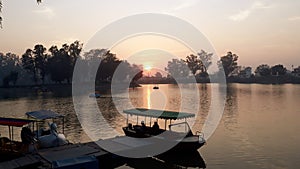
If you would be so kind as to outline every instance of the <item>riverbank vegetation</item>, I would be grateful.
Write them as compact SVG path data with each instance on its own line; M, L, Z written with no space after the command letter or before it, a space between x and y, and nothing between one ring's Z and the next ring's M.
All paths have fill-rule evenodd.
M78 40L70 44L63 44L61 48L59 48L55 45L52 46L47 50L43 45L39 44L35 45L33 49L27 49L24 54L20 57L12 53L5 53L7 54L0 53L0 86L7 87L37 86L54 85L62 85L71 84L73 76L74 67L76 62L79 62L82 67L81 73L81 83L93 81L97 84L106 83L110 83L117 68L120 69L121 75L117 76L117 81L124 81L129 80L133 83L142 76L142 68L140 65L130 64L125 60L121 60L108 50L104 49L94 49L84 53L81 56L82 44ZM97 75L93 77L91 70L96 67ZM97 64L94 63L101 63Z
M68 44L63 44L60 48L53 44L48 50L43 45L39 44L35 45L32 49L27 49L22 56L18 56L12 53L8 53L4 54L0 52L0 87L14 87L56 85L66 85L71 84L75 65L77 61L83 65L81 83L95 82L97 86L101 85L110 84L113 78L119 83L128 82L134 86L138 83L174 83L183 82L187 83L192 82L205 83L209 83L212 77L217 78L221 76L225 76L227 82L236 83L262 83L267 84L300 83L300 66L296 67L289 70L281 64L271 66L267 64L262 64L253 69L248 66L239 66L238 61L239 55L229 52L217 61L218 68L211 72L213 53L209 53L203 50L196 54L192 54L182 59L171 59L166 65L164 73L157 72L152 76L143 75L143 68L141 65L131 64L124 60L119 59L116 55L105 49L95 49L82 53L83 44L78 41ZM97 70L96 76L93 76L91 70ZM118 69L118 75L114 74Z

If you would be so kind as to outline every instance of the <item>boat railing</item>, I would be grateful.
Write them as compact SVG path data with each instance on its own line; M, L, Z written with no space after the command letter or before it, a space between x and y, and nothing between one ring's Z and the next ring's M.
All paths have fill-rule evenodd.
M185 125L185 129L184 129L186 133L190 131L191 131L189 124L186 122L181 122L179 123L170 124L169 126L169 130L172 131L172 127L174 126Z
M199 142L205 142L204 133L200 131L196 131L195 135L199 136L198 137Z

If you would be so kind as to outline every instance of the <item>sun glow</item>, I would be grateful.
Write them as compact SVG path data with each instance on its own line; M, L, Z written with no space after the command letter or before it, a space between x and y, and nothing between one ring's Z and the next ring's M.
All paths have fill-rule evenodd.
M145 65L144 68L146 71L149 71L153 68L151 66L147 65Z

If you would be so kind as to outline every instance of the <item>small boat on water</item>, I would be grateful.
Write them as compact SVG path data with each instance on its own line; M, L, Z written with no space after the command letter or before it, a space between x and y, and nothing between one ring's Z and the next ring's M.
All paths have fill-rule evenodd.
M194 151L198 149L205 144L205 140L203 134L200 132L193 133L190 128L187 122L186 123L186 118L190 118L195 117L195 114L188 113L184 112L177 112L171 111L150 109L140 108L133 109L126 110L122 111L127 115L127 126L122 128L126 136L137 138L142 138L153 137L175 145L172 149L172 151L189 152ZM148 117L150 118L150 126L146 126L144 122L142 121L141 125L138 125L138 117L141 116L145 118ZM137 125L133 125L130 123L128 123L128 115L133 115L137 116ZM174 120L179 120L181 119L185 119L185 122L170 124L167 131L167 120ZM165 120L165 126L163 130L161 127L160 129L157 122L159 118ZM151 127L151 121L152 117L157 119ZM176 131L176 128L183 128L185 131Z
M91 93L89 96L89 97L94 98L100 98L102 96L98 93Z
M154 86L153 89L159 89L159 87L158 86Z

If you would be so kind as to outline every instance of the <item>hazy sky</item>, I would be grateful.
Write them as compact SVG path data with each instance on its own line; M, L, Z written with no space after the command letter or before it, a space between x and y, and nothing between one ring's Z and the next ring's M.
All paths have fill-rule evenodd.
M59 46L63 43L70 43L76 40L86 43L97 31L110 23L123 17L141 13L161 13L173 15L186 21L198 28L209 40L214 46L219 56L225 55L227 51L231 51L239 56L239 64L241 65L254 67L261 63L267 63L271 65L279 63L284 64L287 68L291 68L291 65L300 65L300 1L296 0L243 0L239 1L235 0L212 0L208 1L200 0L105 0L43 0L43 4L37 5L35 0L3 0L3 28L0 32L0 52L11 52L20 55L28 48L32 48L36 44L42 44L48 48L54 44ZM120 53L116 52L119 55L127 55L127 53Z

